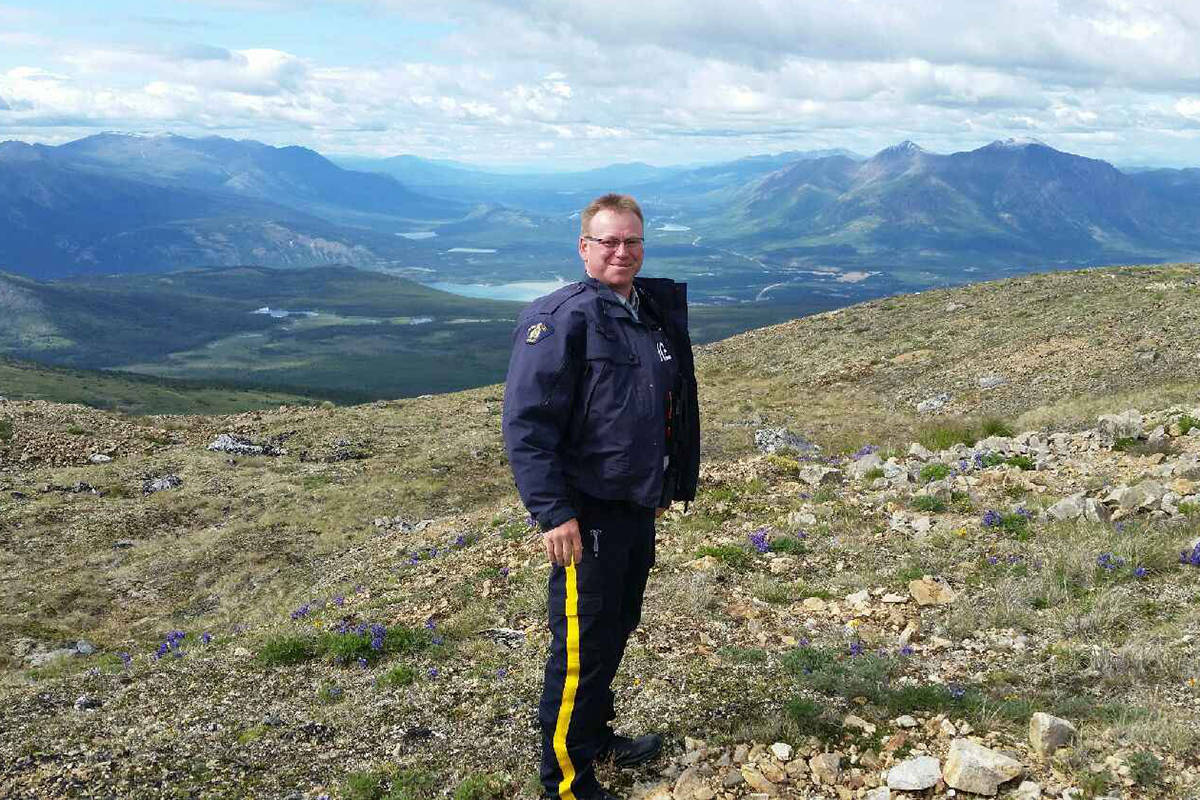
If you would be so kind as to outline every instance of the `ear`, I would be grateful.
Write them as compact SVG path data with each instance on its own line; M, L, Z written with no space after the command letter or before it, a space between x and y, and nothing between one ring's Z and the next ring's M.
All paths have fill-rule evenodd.
M578 251L581 258L586 265L587 259L586 252L587 242L581 234L578 240Z

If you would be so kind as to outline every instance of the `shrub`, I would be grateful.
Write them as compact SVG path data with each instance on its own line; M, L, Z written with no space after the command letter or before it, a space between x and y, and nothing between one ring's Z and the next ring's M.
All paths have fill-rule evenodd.
M1181 435L1188 435L1192 429L1200 427L1200 420L1197 419L1189 414L1184 413L1180 418L1178 422Z
M768 657L768 652L760 648L747 648L729 645L721 647L717 653L724 659L733 663L746 664L761 663L767 661Z
M930 495L919 495L913 498L911 505L916 510L931 513L937 513L944 512L947 508L946 502L936 496Z
M408 665L402 664L392 668L382 675L377 678L376 682L379 687L397 687L409 685L415 681L416 677L416 671Z
M873 467L866 472L863 477L865 481L870 482L885 476L885 471L880 467Z
M1032 458L1026 455L1017 455L1005 459L1005 463L1011 466L1014 466L1023 471L1032 471L1036 469L1036 464Z
M823 707L814 701L801 697L793 697L786 705L786 710L788 714L797 725L798 731L801 735L814 736L823 740L836 740L841 738L841 725L825 716Z
M772 453L767 456L767 462L781 472L785 474L795 475L799 473L800 464L798 460Z
M957 444L973 445L977 439L975 432L970 424L960 420L944 420L935 422L927 423L920 428L917 436L919 443L928 449L935 452L947 449Z
M994 436L1001 437L1012 437L1015 432L1009 424L1000 418L990 417L983 420L980 427L980 434L981 438L986 438Z
M506 794L505 782L499 776L493 775L470 775L460 783L453 796L455 800L505 800Z
M317 656L317 649L314 642L310 637L294 636L278 636L267 639L263 644L257 656L257 661L266 666L274 666L295 664Z
M1151 753L1144 751L1139 751L1132 754L1129 759L1130 777L1140 786L1145 787L1158 783L1162 772L1162 762Z
M808 552L807 547L803 541L796 537L788 536L782 536L770 542L770 550L774 552L796 555L802 555Z
M0 441L9 441L13 436L14 429L12 421L7 418L0 418Z
M735 569L745 569L751 564L752 554L744 547L737 545L709 545L701 548L697 553L697 557L710 556Z
M1113 782L1113 778L1107 769L1096 772L1085 771L1078 776L1079 787L1085 800L1094 800L1105 795L1109 787Z
M344 699L344 690L331 682L326 681L322 683L317 692L317 702L323 705L331 705L339 703Z
M922 467L919 474L921 482L928 483L932 481L941 480L949 476L951 472L951 468L947 465L938 463L931 463Z
M381 771L373 770L365 770L351 773L344 778L342 788L342 796L348 800L380 800L384 797L386 789L386 774Z

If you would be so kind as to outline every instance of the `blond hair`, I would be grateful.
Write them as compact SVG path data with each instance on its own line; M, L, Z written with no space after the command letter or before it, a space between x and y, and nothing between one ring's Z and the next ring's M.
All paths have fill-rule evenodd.
M626 212L635 214L644 227L644 218L641 208L635 199L630 195L615 193L609 193L596 198L589 203L581 213L581 235L588 235L590 230L590 223L596 214L603 210Z

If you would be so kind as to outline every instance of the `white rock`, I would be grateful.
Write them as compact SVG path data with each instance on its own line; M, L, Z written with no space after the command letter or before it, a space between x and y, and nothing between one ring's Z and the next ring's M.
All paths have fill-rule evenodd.
M869 589L863 589L858 592L845 596L845 601L854 606L865 606L869 604L870 600Z
M809 767L812 774L818 783L829 785L835 785L840 775L840 756L836 753L821 753L809 759Z
M1020 776L1024 770L1020 763L1009 757L989 749L970 740L960 738L952 740L943 775L946 784L953 788L985 795L996 795L999 785Z
M1038 783L1030 781L1023 781L1013 794L1013 800L1040 800L1042 793L1041 787Z
M1100 416L1098 422L1098 428L1100 432L1113 439L1120 438L1138 438L1142 435L1143 423L1143 416L1136 410L1128 410L1119 414L1105 415Z
M944 392L917 403L916 408L919 413L931 413L944 407L951 400L951 395Z
M864 797L864 800L890 800L890 789L886 786L880 786L868 791Z
M775 742L769 748L771 752L776 758L782 762L790 761L793 755L793 749L791 745L784 742Z
M1063 521L1079 519L1084 513L1084 504L1085 496L1082 491L1060 500L1049 507L1046 513L1053 519Z
M898 717L894 720L895 724L899 727L909 729L917 727L919 724L915 718L910 715L905 714Z
M1035 752L1043 756L1048 756L1061 747L1067 746L1074 741L1077 736L1077 731L1070 721L1042 712L1036 712L1031 716L1028 731L1029 741Z
M890 789L906 791L920 791L934 786L941 777L940 761L936 758L929 756L920 756L900 763L891 768L887 774L887 784Z
M911 443L908 452L909 456L917 458L921 460L926 461L934 457L934 453L918 443Z
M89 461L94 464L102 464L111 462L112 458L107 455L99 453L94 453L89 456Z
M870 453L859 458L850 463L848 470L853 477L861 479L871 470L881 468L884 462L878 454L874 453Z

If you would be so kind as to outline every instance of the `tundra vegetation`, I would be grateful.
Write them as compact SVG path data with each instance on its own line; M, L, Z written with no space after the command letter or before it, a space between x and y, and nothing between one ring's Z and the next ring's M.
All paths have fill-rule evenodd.
M887 784L892 770L923 754L938 759L946 786L962 782L956 761L971 742L1016 758L1020 777L997 778L1002 794L1029 780L1049 795L1188 798L1200 791L1200 542L1200 377L1200 267L1171 265L1048 274L879 300L743 334L698 349L705 456L698 499L663 516L644 615L617 678L619 727L631 733L657 728L669 735L666 756L638 772L601 771L606 782L629 796L742 798L770 783L779 797L857 795ZM0 669L0 796L455 798L536 797L534 718L546 645L544 553L512 490L499 434L501 387L488 388L354 406L292 405L222 416L133 416L40 401L0 401ZM1050 747L1037 725L1043 713L1071 723L1070 740ZM767 429L793 444L762 454L754 435Z

